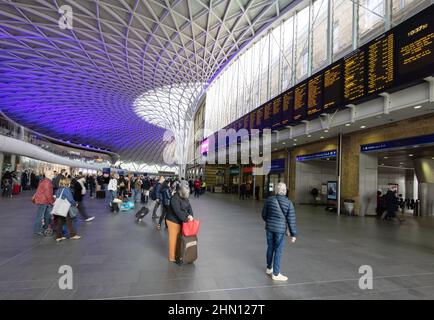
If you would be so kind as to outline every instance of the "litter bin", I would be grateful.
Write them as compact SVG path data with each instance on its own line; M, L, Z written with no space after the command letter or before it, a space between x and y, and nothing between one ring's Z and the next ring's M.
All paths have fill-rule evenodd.
M348 199L344 200L344 206L345 210L348 214L349 215L353 215L355 203L355 201L351 199Z

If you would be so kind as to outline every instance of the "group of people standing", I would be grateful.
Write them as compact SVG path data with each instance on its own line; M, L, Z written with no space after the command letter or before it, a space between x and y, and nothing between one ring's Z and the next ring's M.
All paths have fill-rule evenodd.
M193 193L194 191L194 196L198 198L199 197L206 192L206 183L201 177L196 179L190 178L188 180L188 185L190 189L190 193Z
M89 216L84 203L84 199L87 193L85 185L86 181L86 177L81 172L75 176L67 175L66 170L62 169L60 173L54 172L45 175L38 185L36 192L32 198L32 202L38 206L34 228L34 234L42 236L45 229L54 224L56 231L56 241L61 241L66 239L63 235L63 225L67 224L69 238L76 240L81 238L73 227L73 220L77 218L77 215L80 215L84 221L89 222L94 220L95 216ZM52 217L51 213L54 203L57 198L65 199L69 202L71 206L66 217L54 215Z

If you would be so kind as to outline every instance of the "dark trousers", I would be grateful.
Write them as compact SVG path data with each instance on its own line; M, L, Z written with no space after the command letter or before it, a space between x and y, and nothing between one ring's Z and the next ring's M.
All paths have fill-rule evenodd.
M94 192L95 194L95 188L96 190L95 186L90 186L90 197L94 196L93 195Z
M200 195L200 189L195 189L194 195L195 197L199 197Z
M77 206L78 211L83 219L85 220L89 218L89 214L88 216L87 211L83 203L83 201L79 202L78 203L78 208Z
M156 218L157 216L157 211L161 203L159 202L161 201L156 201L153 211L153 213L152 218Z
M63 237L63 226L66 222L69 237L74 237L76 234L74 228L73 230L72 220L68 213L68 215L65 217L57 216L55 217L56 221L56 227L57 225L56 232L56 238L60 238Z
M162 213L159 220L159 224L161 225L166 216L169 209L169 206L164 205L163 204Z

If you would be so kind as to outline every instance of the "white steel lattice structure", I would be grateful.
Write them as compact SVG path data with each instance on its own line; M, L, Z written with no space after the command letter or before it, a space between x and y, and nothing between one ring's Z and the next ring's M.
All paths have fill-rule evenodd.
M209 82L230 59L258 33L288 9L293 0L119 0L1 0L0 6L0 108L9 117L25 126L53 137L105 148L119 153L123 161L152 164L162 164L162 154L166 144L163 139L165 129L171 129L179 140L184 137L198 100ZM72 29L59 28L59 20L65 12L58 8L68 4L72 10Z

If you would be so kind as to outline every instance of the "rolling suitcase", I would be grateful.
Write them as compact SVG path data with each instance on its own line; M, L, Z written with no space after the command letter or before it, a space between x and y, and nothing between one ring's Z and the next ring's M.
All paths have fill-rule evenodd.
M136 223L140 223L141 221L149 212L150 211L149 208L148 208L144 206L145 207L143 207L137 212L135 216L136 218Z
M193 263L197 258L197 236L192 236L186 237L181 234L178 239L177 245L176 256L176 263L179 264L188 263L186 264Z
M99 190L101 191L96 191L96 198L99 199L104 199L106 195L105 190Z

